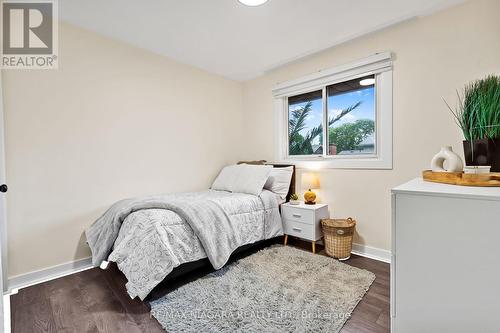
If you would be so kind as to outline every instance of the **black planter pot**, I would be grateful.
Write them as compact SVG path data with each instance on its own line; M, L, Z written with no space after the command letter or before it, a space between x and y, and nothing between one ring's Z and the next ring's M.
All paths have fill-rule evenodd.
M500 137L495 139L485 139L469 141L463 141L464 152L465 160L467 166L491 166L491 172L500 172Z

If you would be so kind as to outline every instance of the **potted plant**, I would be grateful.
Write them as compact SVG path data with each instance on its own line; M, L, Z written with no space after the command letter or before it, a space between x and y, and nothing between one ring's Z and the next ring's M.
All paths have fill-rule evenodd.
M464 153L467 166L491 166L491 172L500 172L500 77L491 75L483 79L472 82L465 86L462 94L458 93L458 107L454 109L447 105L452 112L459 126L462 130L465 140L463 141Z
M290 204L294 205L298 205L300 203L299 198L297 194L293 193L290 197Z

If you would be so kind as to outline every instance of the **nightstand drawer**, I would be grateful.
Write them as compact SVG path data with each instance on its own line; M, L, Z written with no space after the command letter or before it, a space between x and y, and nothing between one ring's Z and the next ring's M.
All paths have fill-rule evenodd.
M310 224L306 224L286 219L283 219L284 232L285 234L302 238L309 240L315 240L314 237L314 230L315 226Z
M285 210L284 208L282 214L283 215L283 219L313 225L311 224L315 224L315 214L314 210L311 210L298 208L287 206Z

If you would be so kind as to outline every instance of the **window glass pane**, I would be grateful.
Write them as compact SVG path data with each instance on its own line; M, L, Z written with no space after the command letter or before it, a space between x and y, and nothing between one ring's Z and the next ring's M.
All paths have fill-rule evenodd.
M330 155L352 155L375 154L375 128L376 114L375 91L375 76L371 75L360 78L335 84L327 87L327 99L329 124L328 135L328 143L329 145L327 153Z
M289 155L323 155L322 138L323 123L322 102L322 90L316 91L291 97L288 98L288 111L289 127L288 131L289 135Z

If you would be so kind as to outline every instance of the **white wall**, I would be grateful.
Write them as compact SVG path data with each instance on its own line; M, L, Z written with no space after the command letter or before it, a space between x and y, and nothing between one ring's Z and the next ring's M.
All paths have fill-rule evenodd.
M455 150L462 153L461 141L462 137L442 99L444 97L454 105L456 91L469 81L494 73L500 74L500 21L497 16L500 11L500 0L476 0L427 17L416 19L352 41L285 66L244 84L244 120L246 131L248 158L273 160L274 156L274 123L272 89L276 83L294 79L324 69L347 63L383 51L391 51L395 53L394 70L394 169L386 171L366 170L320 170L321 189L319 195L322 201L329 204L335 217L354 216L358 221L356 242L383 249L390 249L390 190L393 186L420 175L421 170L428 168L432 157L444 145L452 144ZM300 169L297 179L300 185Z
M83 235L84 228L92 223L111 204L121 198L149 194L203 189L208 187L222 165L235 161L241 152L242 88L240 84L97 35L66 24L60 24L60 61L58 70L39 70L35 71L3 70L3 84L5 115L7 176L9 187L8 198L8 245L10 277L35 270L89 256L90 254Z
M323 170L320 174L322 185L319 195L321 200L330 204L335 217L354 216L359 222L356 242L383 249L390 249L390 188L419 174L442 145L451 144L461 152L461 136L442 100L442 96L454 103L456 90L469 81L491 73L500 73L500 23L498 17L500 2L495 0L476 0L428 17L420 18L344 44L273 71L260 78L240 84L65 24L60 24L60 69L44 71L2 71L5 108L7 178L10 189L8 195L9 277L89 256L83 232L108 206L120 198L155 193L196 190L207 187L222 165L241 159L274 159L274 124L272 90L274 84L365 57L379 51L393 51L396 57L394 64L394 170Z

